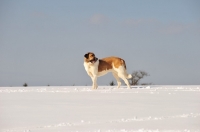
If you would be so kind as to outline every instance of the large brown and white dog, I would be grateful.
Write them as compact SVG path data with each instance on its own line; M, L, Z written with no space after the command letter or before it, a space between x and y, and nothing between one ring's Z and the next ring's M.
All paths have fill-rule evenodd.
M93 82L93 89L97 89L98 85L97 84L97 77L107 74L108 72L112 72L113 75L117 81L118 87L119 88L121 84L120 79L121 78L126 84L129 89L130 87L129 83L127 79L131 78L132 76L126 72L126 65L124 60L120 58L116 57L109 57L101 59L96 58L94 53L90 52L88 52L88 53L84 55L84 66L87 73L91 78Z

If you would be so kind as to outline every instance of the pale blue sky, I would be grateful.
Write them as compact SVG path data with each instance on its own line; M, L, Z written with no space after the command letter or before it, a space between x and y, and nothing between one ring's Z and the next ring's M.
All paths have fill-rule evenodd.
M129 73L138 70L144 70L151 75L142 81L145 82L151 82L158 85L165 84L173 85L177 84L200 84L200 0L103 0L11 0L0 0L0 86L22 86L25 82L32 86L45 85L91 85L91 80L84 70L83 63L83 57L85 53L91 51L95 53L98 58L102 58L108 56L118 56L125 59ZM99 85L108 85L110 81L114 80L111 74L98 78Z

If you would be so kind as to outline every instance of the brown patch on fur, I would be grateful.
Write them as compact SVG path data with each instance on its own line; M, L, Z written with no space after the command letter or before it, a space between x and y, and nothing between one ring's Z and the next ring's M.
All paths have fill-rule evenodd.
M103 70L108 70L113 68L113 66L116 68L120 67L118 66L123 66L124 65L126 69L125 61L123 59L116 57L108 57L106 58L100 59L99 61L98 72L105 71Z
M99 60L98 72L100 72L106 70L112 69L112 62L102 59Z

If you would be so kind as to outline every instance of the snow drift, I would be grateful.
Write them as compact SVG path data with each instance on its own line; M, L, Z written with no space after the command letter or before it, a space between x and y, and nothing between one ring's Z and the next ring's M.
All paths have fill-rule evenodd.
M78 132L76 131L85 132L133 132L138 131L142 132L147 131L177 131L175 132L182 131L200 131L200 86L142 86L132 87L132 89L127 89L124 87L118 89L114 86L101 86L96 90L91 90L91 86L70 86L56 87L50 86L52 87L0 87L0 132Z

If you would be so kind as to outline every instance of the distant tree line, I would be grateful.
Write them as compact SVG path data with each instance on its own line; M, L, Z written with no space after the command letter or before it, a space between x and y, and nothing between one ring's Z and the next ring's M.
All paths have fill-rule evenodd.
M132 78L128 79L130 85L150 85L153 83L140 83L143 78L149 76L150 76L147 72L140 70L138 71L136 71L132 72L131 76L132 74ZM108 84L111 86L117 85L113 82L115 81L112 81ZM28 84L26 83L23 84L24 87L28 87ZM49 84L46 86L51 86ZM75 84L72 85L75 86Z

